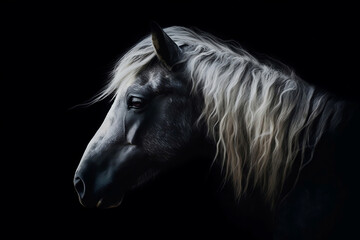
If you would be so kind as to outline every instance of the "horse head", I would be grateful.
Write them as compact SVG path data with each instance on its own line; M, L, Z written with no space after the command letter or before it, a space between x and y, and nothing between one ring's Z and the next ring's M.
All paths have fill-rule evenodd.
M199 136L198 131L194 124L199 114L194 103L194 98L190 96L191 85L184 75L182 69L182 49L155 23L152 28L152 43L155 55L150 62L137 73L131 85L117 94L108 113L99 129L89 143L83 155L74 177L74 185L81 203L85 206L106 208L119 206L126 191L141 185L156 176L161 172L180 163L185 159L189 159L188 153L195 154L196 136Z

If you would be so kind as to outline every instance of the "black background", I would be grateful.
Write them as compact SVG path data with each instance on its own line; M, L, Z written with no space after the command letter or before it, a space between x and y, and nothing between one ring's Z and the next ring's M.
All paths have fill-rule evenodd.
M196 4L183 1L175 3L146 3L124 2L115 4L103 3L67 3L59 2L28 4L16 1L5 1L1 4L2 74L2 128L5 152L10 152L4 157L3 178L2 209L10 213L3 216L11 226L17 226L10 234L30 234L52 238L56 236L78 236L82 237L101 236L106 239L127 234L157 236L164 235L169 237L194 230L200 234L224 233L229 230L226 218L207 191L201 188L201 183L192 183L190 179L196 179L196 167L188 172L182 169L129 196L120 208L109 210L84 209L79 203L72 185L73 174L88 142L101 124L110 105L107 101L85 108L73 106L86 102L104 86L115 63L129 48L150 32L149 22L154 20L164 27L175 25L198 28L226 40L235 40L251 53L257 56L269 56L282 62L291 67L304 79L350 100L359 101L358 86L358 8L344 2L340 4L288 3L284 1L268 2L238 2L229 3L218 1Z

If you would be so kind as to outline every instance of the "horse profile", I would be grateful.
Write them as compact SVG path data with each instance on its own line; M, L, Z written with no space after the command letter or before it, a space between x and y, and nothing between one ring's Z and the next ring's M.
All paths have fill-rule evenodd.
M336 200L342 189L342 179L337 175L330 152L334 150L333 143L348 119L348 106L346 102L304 81L287 68L276 68L269 63L261 62L239 46L222 41L209 34L183 27L171 27L162 29L154 23L151 34L138 43L121 58L115 68L111 80L101 93L97 95L95 101L112 96L112 105L102 124L87 146L74 177L74 185L81 204L87 207L109 208L119 206L126 192L143 185L165 172L187 162L196 161L200 158L207 159L221 169L225 180L231 185L239 205L252 196L258 196L274 217L269 231L274 238L285 239L305 239L328 237L331 224L326 225L330 213L336 216L340 201ZM294 222L307 222L310 218L315 220L300 226ZM296 212L299 208L312 212L311 216L304 211ZM294 217L286 213L298 213Z

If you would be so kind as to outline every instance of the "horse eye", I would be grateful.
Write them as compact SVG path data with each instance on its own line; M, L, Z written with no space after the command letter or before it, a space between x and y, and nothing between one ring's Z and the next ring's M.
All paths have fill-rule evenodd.
M140 109L141 108L144 106L144 100L141 98L132 96L132 97L129 98L128 103L128 108Z

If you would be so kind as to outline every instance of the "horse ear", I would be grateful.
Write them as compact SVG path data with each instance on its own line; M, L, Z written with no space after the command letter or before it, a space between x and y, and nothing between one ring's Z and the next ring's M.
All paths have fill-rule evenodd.
M152 22L151 24L152 42L157 56L160 61L170 70L171 70L174 64L175 64L179 61L181 54L181 49L177 45L162 29L157 23Z

